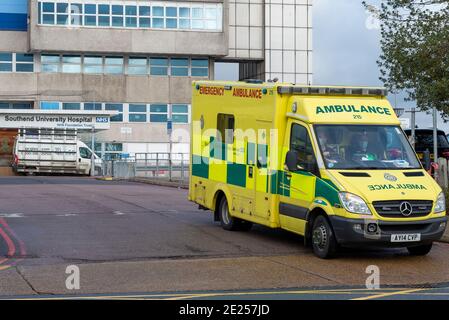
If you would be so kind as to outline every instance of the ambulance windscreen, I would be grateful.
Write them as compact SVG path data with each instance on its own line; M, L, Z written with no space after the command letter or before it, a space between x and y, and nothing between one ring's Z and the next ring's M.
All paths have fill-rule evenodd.
M322 157L327 169L349 169L360 170L393 169L420 169L421 165L402 130L397 126L375 125L315 125L315 131Z

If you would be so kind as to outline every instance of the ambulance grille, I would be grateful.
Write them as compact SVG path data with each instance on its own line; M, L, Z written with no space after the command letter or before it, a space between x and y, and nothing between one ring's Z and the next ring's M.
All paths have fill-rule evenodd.
M383 217L394 218L404 218L421 217L426 216L431 213L433 205L433 201L429 200L394 200L390 201L374 201L373 205L376 211L379 215ZM408 216L404 216L400 211L400 207L403 202L407 202L411 205L412 209L412 213Z

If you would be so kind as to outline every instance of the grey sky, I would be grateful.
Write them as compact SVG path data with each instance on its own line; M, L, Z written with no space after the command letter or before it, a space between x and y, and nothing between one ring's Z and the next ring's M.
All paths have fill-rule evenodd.
M358 85L383 86L379 78L380 73L376 61L380 54L380 31L363 6L361 0L313 0L313 83L324 85ZM238 67L234 64L216 64L216 79L225 80L238 80ZM414 102L404 102L404 95L398 95L395 97L390 95L389 99L393 106L408 108L414 106ZM432 122L431 116L421 112L417 117L417 125L422 128L431 126ZM449 124L444 124L439 118L439 127L449 133ZM367 0L371 5L379 5L381 0ZM406 113L403 117L410 117Z

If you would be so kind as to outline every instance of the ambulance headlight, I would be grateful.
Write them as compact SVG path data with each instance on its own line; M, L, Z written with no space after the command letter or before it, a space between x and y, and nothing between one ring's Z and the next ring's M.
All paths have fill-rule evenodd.
M364 200L362 199L358 196L350 193L344 192L340 192L339 195L340 200L344 208L348 211L352 213L360 214L371 215L370 209L368 207Z
M434 212L437 213L442 212L446 210L445 196L443 192L441 192L438 196L436 202Z

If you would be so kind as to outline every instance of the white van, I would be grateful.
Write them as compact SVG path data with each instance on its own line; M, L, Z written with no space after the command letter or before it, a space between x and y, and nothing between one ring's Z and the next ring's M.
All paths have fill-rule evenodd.
M79 140L75 130L57 129L20 129L15 141L13 152L13 160L12 167L15 172L28 174L39 173L59 173L91 175L92 152L94 156L95 171L95 175L100 175L102 171L102 161L86 144Z

